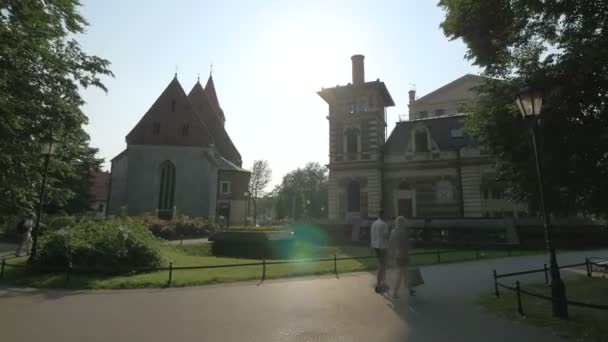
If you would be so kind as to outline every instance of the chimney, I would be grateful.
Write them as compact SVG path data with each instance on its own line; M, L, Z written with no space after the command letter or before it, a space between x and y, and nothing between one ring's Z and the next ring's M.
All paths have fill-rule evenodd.
M364 56L362 55L354 55L351 57L352 63L352 81L354 85L359 85L364 83L365 81L364 70Z
M411 90L408 92L409 96L409 103L410 105L413 104L416 99L416 92L415 90Z

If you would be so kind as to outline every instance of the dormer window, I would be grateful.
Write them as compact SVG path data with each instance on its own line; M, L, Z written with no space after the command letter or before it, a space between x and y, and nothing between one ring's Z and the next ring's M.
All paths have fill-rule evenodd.
M415 151L418 152L429 152L427 135L426 131L417 131L414 136L415 140L414 142L415 144Z
M445 114L445 113L444 109L438 109L436 110L435 111L435 116L439 117L440 116L444 116Z
M171 102L171 111L174 112L175 112L176 106L176 101L173 99Z

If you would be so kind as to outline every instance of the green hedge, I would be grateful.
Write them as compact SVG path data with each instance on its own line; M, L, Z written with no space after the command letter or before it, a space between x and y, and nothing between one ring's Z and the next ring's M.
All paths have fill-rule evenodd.
M259 232L250 231L252 232L222 232L214 234L209 240L213 242L212 249L213 254L217 256L225 256L259 259L280 259L289 258L294 247L295 241L293 233L289 231Z
M71 263L73 267L87 270L114 273L130 272L139 268L158 267L161 263L160 241L152 235L144 225L130 220L113 220L87 219L55 231L50 230L41 236L39 254L36 266L40 270L51 270L59 268L64 268Z

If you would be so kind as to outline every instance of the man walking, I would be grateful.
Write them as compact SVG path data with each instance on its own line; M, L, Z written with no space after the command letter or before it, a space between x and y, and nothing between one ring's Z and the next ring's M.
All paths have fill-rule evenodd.
M380 210L376 221L372 224L370 233L371 237L371 247L373 248L378 259L379 266L377 276L377 281L375 289L376 293L384 292L388 290L388 286L385 283L386 272L387 254L389 243L389 229L388 224L384 221L385 219L384 211Z
M34 214L29 213L17 224L17 233L21 235L21 241L16 251L16 256L20 256L23 251L25 251L26 255L29 255L31 251L30 250L32 246L32 238L31 234L34 224Z

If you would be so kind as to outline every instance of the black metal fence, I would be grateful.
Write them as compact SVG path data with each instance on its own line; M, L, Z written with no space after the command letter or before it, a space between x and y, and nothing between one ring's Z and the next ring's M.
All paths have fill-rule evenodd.
M518 313L523 316L524 312L522 301L522 294L533 297L542 299L548 301L558 301L550 296L532 292L521 288L520 280L516 281L514 286L507 285L498 281L498 279L516 276L544 272L545 284L549 284L549 269L545 263L542 268L524 271L500 274L493 270L494 287L495 295L498 299L500 296L500 288L512 291L516 293L517 309ZM585 262L581 263L565 265L559 267L559 269L585 266L587 278L592 276L594 266L601 267L607 267L605 262L596 262L591 260L602 260L598 258L586 258ZM600 304L586 303L568 300L566 305L602 310L608 310L608 304Z
M223 268L246 267L260 267L260 279L265 281L267 274L267 266L283 264L295 264L308 263L333 262L333 273L337 276L339 272L339 261L350 260L357 260L374 259L377 257L372 255L345 257L338 257L335 253L333 257L314 259L267 260L263 260L260 262L254 262L233 264L211 265L187 266L177 266L171 261L168 267L154 267L121 269L111 269L89 268L76 267L70 264L62 267L45 267L39 270L44 272L63 273L65 274L66 283L70 283L70 279L73 274L114 274L137 273L163 271L168 272L167 282L166 286L170 287L173 282L173 275L174 271L187 270L199 270ZM458 249L438 249L430 251L411 252L410 257L427 255L432 258L431 264L437 264L444 263L450 254L465 254L464 258L455 260L448 260L448 262L454 261L479 260L484 258L484 251L503 252L505 256L512 256L514 251L520 250L508 245L488 245L481 247L472 247L466 250ZM15 268L27 268L25 264L10 263L6 261L16 257L2 258L0 266L0 280L4 278L6 268L10 267Z

